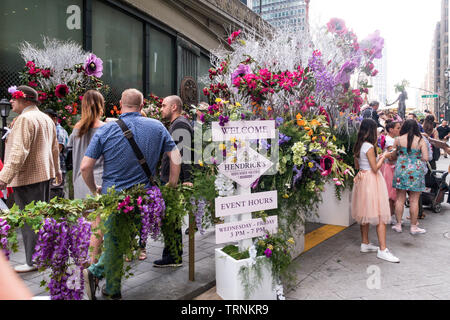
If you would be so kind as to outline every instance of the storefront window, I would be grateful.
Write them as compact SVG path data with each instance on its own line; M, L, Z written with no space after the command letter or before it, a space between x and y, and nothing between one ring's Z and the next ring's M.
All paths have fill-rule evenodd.
M42 44L42 36L64 40L73 40L81 44L83 36L82 31L82 20L83 0L23 0L19 1L15 0L1 0L0 3L0 74L0 97L6 97L8 87L14 84L18 84L18 72L23 68L25 63L20 55L18 47L23 41L27 41L38 46Z
M173 38L168 35L151 27L150 32L150 92L159 96L164 97L170 95L177 94L174 87L175 71L175 46Z
M203 88L207 86L209 82L209 70L211 66L209 56L207 56L203 54L201 54L200 59L200 64L198 72L199 72L198 80L199 100L201 101L208 102L208 101L207 97L203 94Z
M116 104L120 101L121 94L125 89L134 88L143 91L143 23L120 11L98 1L94 1L92 7L92 52L98 56L103 60L103 74L102 79L111 89L105 98L107 103L112 104Z

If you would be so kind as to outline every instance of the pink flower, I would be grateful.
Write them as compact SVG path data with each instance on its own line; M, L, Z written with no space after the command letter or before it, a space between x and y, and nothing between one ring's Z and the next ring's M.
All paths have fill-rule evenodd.
M55 95L59 98L63 98L69 93L69 89L67 85L63 84L59 84L58 86L57 84L55 91Z
M330 33L336 33L340 35L347 33L347 29L344 20L337 18L332 18L327 24L327 28Z
M30 81L28 84L28 86L32 87L36 87L39 85L34 81Z
M336 181L336 183L335 184L339 186L343 185L342 184L340 181Z
M143 199L140 195L137 199L137 204L140 205L142 204Z
M50 78L51 74L51 71L48 69L43 69L42 68L41 73L44 78Z
M375 69L372 73L371 76L373 77L377 75L378 74L378 70Z
M325 155L324 157L323 155L320 161L320 166L322 170L321 175L323 176L327 176L330 174L331 174L334 163L334 159L332 157Z

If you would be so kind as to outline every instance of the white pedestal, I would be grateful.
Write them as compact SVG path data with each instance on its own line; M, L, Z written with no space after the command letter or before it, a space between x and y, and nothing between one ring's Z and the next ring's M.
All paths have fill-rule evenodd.
M249 297L245 297L245 290L239 274L240 268L243 266L249 266L250 262L250 259L236 260L223 252L221 248L217 248L215 251L216 275L216 293L225 300L276 300L277 298L276 291L272 284L271 264L267 263L262 266L262 272L261 283L257 285L250 295ZM250 279L254 279L256 277L255 272L250 271ZM253 282L252 285L256 285Z
M354 219L351 216L351 190L346 189L345 191L341 192L341 200L338 200L335 194L335 184L327 182L324 187L324 191L322 192L323 202L319 204L318 217L308 217L306 221L332 225L343 226L347 227L355 223Z

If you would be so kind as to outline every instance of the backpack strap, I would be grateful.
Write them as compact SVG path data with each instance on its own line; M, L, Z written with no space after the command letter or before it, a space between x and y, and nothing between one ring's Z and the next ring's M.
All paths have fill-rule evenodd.
M151 170L150 170L143 154L136 142L131 131L122 119L119 119L119 120L115 122L117 123L123 132L124 135L130 144L137 158L139 163L147 176L152 186L156 186L156 184L152 176Z

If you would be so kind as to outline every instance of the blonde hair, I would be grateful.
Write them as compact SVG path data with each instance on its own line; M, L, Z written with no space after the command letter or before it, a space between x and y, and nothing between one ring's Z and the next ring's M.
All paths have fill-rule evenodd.
M81 137L89 131L89 130L95 123L104 113L104 98L101 93L95 90L88 90L84 95L82 101L81 119L78 124L79 132L78 136Z

